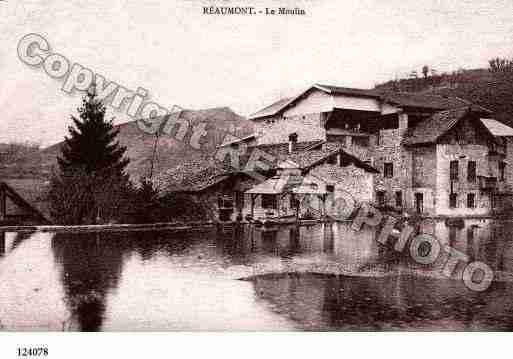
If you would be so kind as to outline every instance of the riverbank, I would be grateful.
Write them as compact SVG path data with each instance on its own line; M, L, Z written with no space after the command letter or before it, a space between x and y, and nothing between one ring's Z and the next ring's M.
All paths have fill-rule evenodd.
M206 230L216 228L224 229L233 227L237 225L245 225L254 224L263 230L271 230L288 224L274 223L254 223L245 221L237 222L198 221L196 222L167 222L139 224L111 224L89 225L20 225L0 226L0 232L68 232L72 233L79 232L98 232L121 231L146 231L161 230L184 231L191 231ZM292 223L302 226L310 226L328 221L321 219L314 219L312 220L302 220Z
M113 224L91 225L46 225L24 226L0 226L0 232L74 232L99 232L122 231L171 230L182 231L186 230L189 231L209 229L215 227L216 223L212 222L191 222L187 223L181 222L168 222L164 223L138 224Z

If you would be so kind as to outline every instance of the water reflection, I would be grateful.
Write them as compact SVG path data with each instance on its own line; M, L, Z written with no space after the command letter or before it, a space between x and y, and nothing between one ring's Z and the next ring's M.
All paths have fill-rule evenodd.
M68 309L72 313L70 326L77 322L79 330L86 331L100 330L106 306L106 296L109 291L117 287L123 265L123 257L127 244L120 235L111 233L107 236L99 233L82 233L71 236L64 234L56 234L52 241L52 248L57 262L62 266L61 279L65 292Z
M5 250L6 234L5 232L0 232L0 257L3 257L5 254Z
M513 309L508 299L513 290L509 282L495 282L485 294L469 291L459 280L451 279L418 276L419 271L436 274L444 259L430 266L417 265L407 255L377 243L375 229L352 230L347 223L306 226L284 226L262 230L249 225L203 232L179 233L163 231L104 233L60 233L55 235L4 233L0 236L0 281L3 292L0 299L6 310L0 312L0 323L7 329L45 328L55 330L263 330L298 329L335 330L341 329L360 330L380 329L437 330L512 329ZM453 225L444 221L425 221L418 226L418 232L428 233L468 255L473 260L483 261L502 273L513 273L510 262L513 256L511 223L488 220L468 219ZM37 305L57 308L44 321L35 316L27 320L26 313L43 310ZM49 280L41 285L34 273ZM21 301L19 293L30 297L31 302ZM35 259L28 263L25 258Z
M272 304L275 311L301 324L302 328L309 330L500 330L513 330L513 304L506 299L513 289L510 283L495 283L493 290L485 293L470 292L460 281L407 276L389 276L381 278L369 277L357 277L304 273L271 274L251 278L257 295Z

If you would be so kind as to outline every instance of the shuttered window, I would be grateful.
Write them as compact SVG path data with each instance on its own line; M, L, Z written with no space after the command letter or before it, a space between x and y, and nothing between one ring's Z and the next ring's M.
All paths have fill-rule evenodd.
M384 163L384 177L387 178L392 178L393 176L393 163Z
M469 161L468 163L467 174L467 178L468 182L475 182L476 180L476 162L474 161Z
M450 180L453 181L458 181L459 174L458 172L459 168L459 164L457 160L455 161L450 161Z

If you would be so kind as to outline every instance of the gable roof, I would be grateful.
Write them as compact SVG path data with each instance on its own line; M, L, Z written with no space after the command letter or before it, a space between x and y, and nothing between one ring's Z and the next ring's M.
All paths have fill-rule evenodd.
M262 118L272 116L276 114L286 107L289 103L295 99L295 97L286 97L288 98L283 98L260 110L256 112L249 116L249 119Z
M446 110L463 106L470 105L474 106L475 110L485 113L492 113L488 109L474 104L468 101L457 97L450 97L432 94L397 92L384 92L373 89L362 89L320 84L315 84L297 96L282 99L249 116L250 120L277 115L300 99L313 89L319 90L329 94L344 95L356 97L362 97L373 98L384 102L403 107L418 108L434 111Z
M468 105L466 101L457 98L441 97L443 96L412 93L391 93L383 95L383 100L389 103L406 107L421 108L426 108L436 110L441 110Z
M379 98L380 96L376 90L368 89L362 89L319 84L314 84L296 96L281 99L249 116L250 120L272 116L276 115L300 99L312 90L316 89L326 93L332 94L347 95L361 97Z
M255 133L241 138L234 136L231 138L230 138L216 147L219 148L220 148L235 144L242 142L245 142L249 140L256 139L258 136L259 135Z
M451 129L463 118L471 112L473 112L472 106L459 107L459 108L442 111L436 113L430 117L425 119L412 128L402 142L403 145L414 145L435 143L440 137ZM481 124L488 133L493 136L486 126L484 126L481 121Z
M326 142L319 144L324 146L315 149L311 149L300 152L295 152L287 156L287 160L297 163L300 169L304 170L308 170L325 161L329 157L340 153L356 166L372 173L376 173L380 172L373 167L369 165L347 150L342 143L330 142Z
M404 107L419 108L434 110L444 110L472 105L474 111L481 111L485 113L490 113L490 111L480 106L474 105L469 101L456 97L450 97L432 94L414 93L397 92L395 93L387 93L382 95L381 99L386 102Z
M256 148L262 151L279 158L284 160L288 158L289 152L289 142L283 142L281 143L265 144L261 144L256 146L252 146L248 148L250 151ZM307 141L297 142L294 146L293 153L302 153L314 147L321 145L325 140L314 140L312 141Z
M330 156L341 153L356 166L372 173L377 173L377 170L346 150L341 143L320 141L308 141L296 143L294 151L289 153L289 143L266 144L248 147L246 152L239 156L239 163L240 169L230 168L229 163L218 163L205 159L198 161L185 163L162 175L157 181L163 184L162 188L163 192L199 192L230 178L235 175L249 175L244 171L245 165L255 150L259 150L271 156L274 160L271 164L271 170L278 168L280 164L288 164L289 168L296 168L306 171L323 162ZM268 175L274 171L267 171Z
M370 89L363 89L344 87L330 85L318 84L314 84L313 87L329 93L343 95L349 95L354 96L367 97L379 99L381 97L380 93L376 90Z
M481 122L485 125L492 134L497 137L506 137L513 136L513 128L510 127L496 120L492 119L487 119L481 118Z

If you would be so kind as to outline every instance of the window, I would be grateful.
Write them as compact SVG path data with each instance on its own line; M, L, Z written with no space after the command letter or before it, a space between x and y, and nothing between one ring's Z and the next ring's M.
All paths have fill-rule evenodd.
M494 209L501 209L504 204L500 196L494 195L492 194L490 197L491 204L491 208Z
M505 181L505 173L506 163L501 161L500 163L499 161L499 177L500 181Z
M328 157L327 162L328 164L335 165L337 164L337 156L335 155L331 155L333 156Z
M494 141L490 141L489 144L489 149L491 153L495 153L497 151L497 147L495 142Z
M475 182L476 180L476 162L474 161L470 161L468 162L467 175L467 181L470 182Z
M456 208L457 206L457 194L453 193L449 195L449 207L452 208Z
M377 191L376 194L376 199L378 206L382 206L381 207L385 205L385 192L383 191Z
M395 198L396 206L398 207L402 207L402 193L401 191L397 191L395 194Z
M334 185L326 185L326 191L332 193L334 192Z
M459 164L457 160L455 161L450 161L450 180L453 181L458 181L458 170Z
M220 194L218 197L218 208L233 208L234 204L233 203L233 196L229 194Z
M387 178L392 178L393 176L393 163L384 163L384 177Z
M276 196L271 194L262 194L262 208L267 209L276 209L277 207L277 205Z
M475 195L474 193L471 193L467 194L467 208L475 208Z
M344 167L349 166L351 162L349 160L347 157L341 154L339 154L339 161L340 167Z
M423 194L421 193L416 193L415 196L415 207L416 213L420 214L423 213Z

